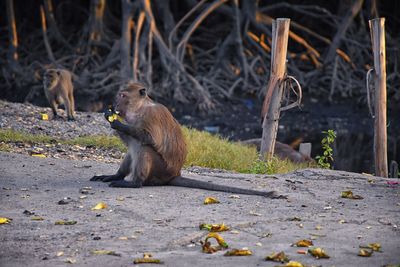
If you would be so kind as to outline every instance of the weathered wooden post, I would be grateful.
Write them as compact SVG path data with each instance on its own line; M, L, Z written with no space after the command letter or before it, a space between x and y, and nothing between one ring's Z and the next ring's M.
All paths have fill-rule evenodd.
M260 152L262 157L267 160L272 160L279 122L281 103L282 96L284 87L282 82L285 77L286 71L286 60L290 19L284 18L278 18L272 22L272 38L271 61L271 70L266 95L264 100L262 113L263 123L262 127L263 129Z
M374 142L375 168L375 175L384 177L388 177L387 152L387 122L386 118L387 108L386 83L386 63L385 40L385 27L384 29L385 18L370 19L369 22L374 59L374 71L375 93L375 105Z

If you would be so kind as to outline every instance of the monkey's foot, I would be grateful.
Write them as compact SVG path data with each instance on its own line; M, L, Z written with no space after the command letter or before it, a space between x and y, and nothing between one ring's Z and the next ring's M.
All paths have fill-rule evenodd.
M54 114L53 112L53 120L58 120L62 119L62 116L61 116L57 114Z
M129 188L138 188L142 187L142 181L129 181L121 180L119 181L114 181L109 184L110 187Z
M100 175L98 176L94 176L89 180L92 181L98 181L107 182L119 180L123 180L121 179L125 178L118 175Z

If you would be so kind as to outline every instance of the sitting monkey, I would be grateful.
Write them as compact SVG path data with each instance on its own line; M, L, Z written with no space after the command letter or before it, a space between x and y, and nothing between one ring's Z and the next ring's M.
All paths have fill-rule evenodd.
M61 69L48 69L44 71L43 79L44 91L54 115L55 118L58 117L57 111L58 105L63 104L65 105L65 109L69 121L74 120L74 104L73 87L71 75L69 71Z
M187 152L185 140L180 126L166 107L160 104L154 102L147 96L146 89L141 83L128 83L125 87L121 88L116 97L113 109L105 112L105 116L122 140L128 146L128 151L119 168L116 174L112 175L104 175L91 177L91 181L96 181L111 182L110 187L122 187L137 188L148 185L169 185L204 189L209 190L252 195L259 195L272 198L278 198L283 196L278 195L273 191L266 192L220 185L212 183L200 181L180 176L182 167L185 161Z

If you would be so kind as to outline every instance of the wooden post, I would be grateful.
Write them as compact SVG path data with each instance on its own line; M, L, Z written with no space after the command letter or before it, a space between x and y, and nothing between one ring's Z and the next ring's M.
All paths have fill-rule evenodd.
M374 59L374 66L375 96L375 121L374 125L375 129L374 134L374 144L375 166L375 175L383 177L388 177L387 152L387 123L386 119L387 107L386 84L386 63L385 40L385 30L384 28L385 18L376 18L369 21Z
M9 39L9 49L7 55L11 68L16 69L18 65L17 60L18 62L18 54L17 50L18 46L18 38L16 26L16 22L14 10L14 1L12 0L7 0L6 5L7 17L8 21Z
M262 157L267 160L272 160L279 123L279 121L281 102L283 91L283 84L282 82L285 76L286 70L286 60L290 19L284 18L279 18L273 21L272 26L272 38L271 61L271 72L266 94L263 105L263 110L262 114L263 122L263 129L260 152Z

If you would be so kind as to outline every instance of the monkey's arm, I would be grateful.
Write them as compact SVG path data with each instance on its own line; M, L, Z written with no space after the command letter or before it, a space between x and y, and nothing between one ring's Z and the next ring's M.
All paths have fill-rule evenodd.
M137 129L139 128L134 126L136 125L131 125L125 124L121 122L118 120L114 120L114 121L110 123L111 127L116 130L128 135L136 139L141 143L144 145L154 145L154 142L150 134L144 130Z

